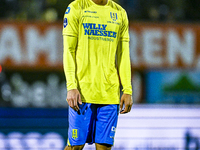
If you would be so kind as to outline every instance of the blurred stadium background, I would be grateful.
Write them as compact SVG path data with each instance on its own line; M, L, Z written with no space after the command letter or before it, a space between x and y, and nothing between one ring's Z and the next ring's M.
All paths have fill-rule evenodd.
M115 143L113 150L200 150L200 144L200 41L200 0L115 0L119 3L126 9L130 20L130 49L132 68L132 82L134 94L133 95L134 104L132 112L126 115L120 115L119 120ZM62 67L62 19L66 8L72 0L0 0L0 150L63 150L67 140L67 121L68 116L67 111L65 78ZM86 149L94 149L94 146L86 146Z

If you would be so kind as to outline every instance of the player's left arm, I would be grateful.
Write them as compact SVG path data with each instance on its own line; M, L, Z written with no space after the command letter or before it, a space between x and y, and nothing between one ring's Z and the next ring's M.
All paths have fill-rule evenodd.
M121 81L121 83L123 87L123 94L121 98L120 107L120 113L123 114L130 112L133 104L132 95L131 76L131 64L130 60L129 43L129 28L127 16L125 12L124 13L123 18L124 20L122 26L121 33L121 37L118 44L117 55L117 59L118 69Z
M123 87L122 92L123 90L123 94L121 98L120 107L120 113L122 114L130 112L133 104L132 98L132 94L131 77L131 68L130 61L129 46L129 42L124 41L120 41L119 45L118 43L117 61L119 73L121 81L121 83Z

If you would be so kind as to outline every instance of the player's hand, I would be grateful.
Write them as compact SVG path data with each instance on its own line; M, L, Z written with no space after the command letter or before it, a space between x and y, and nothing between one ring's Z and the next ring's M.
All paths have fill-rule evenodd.
M78 90L76 89L72 89L74 90L69 90L67 94L67 101L70 107L76 111L80 110L79 109L78 103L81 104L82 104L81 97L81 96Z
M123 94L121 98L120 107L120 114L124 114L130 112L133 104L132 96L128 94Z

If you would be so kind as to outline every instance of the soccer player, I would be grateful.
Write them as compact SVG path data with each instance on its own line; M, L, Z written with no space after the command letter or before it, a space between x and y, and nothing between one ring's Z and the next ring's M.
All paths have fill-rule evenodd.
M74 0L68 7L64 15L63 34L64 51L63 56L64 70L67 82L67 99L69 106L69 118L68 141L65 150L80 150L84 148L85 143L95 144L97 150L110 150L114 142L114 137L116 129L119 111L123 114L130 112L133 103L131 97L132 93L131 80L131 66L130 68L128 21L126 11L112 0ZM120 103L120 80L123 87L122 91L123 93Z

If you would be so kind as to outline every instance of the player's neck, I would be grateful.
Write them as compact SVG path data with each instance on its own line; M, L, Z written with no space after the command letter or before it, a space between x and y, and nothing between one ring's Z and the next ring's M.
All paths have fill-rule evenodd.
M91 0L98 5L106 5L108 1L109 0Z

